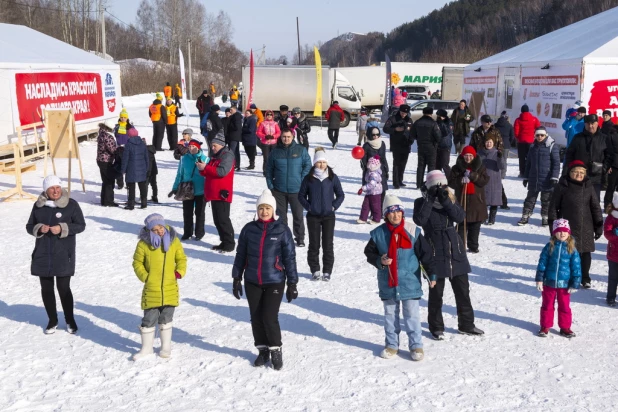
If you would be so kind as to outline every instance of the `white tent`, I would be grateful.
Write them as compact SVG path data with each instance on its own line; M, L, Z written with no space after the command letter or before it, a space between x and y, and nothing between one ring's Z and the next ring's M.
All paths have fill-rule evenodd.
M505 109L513 121L519 115L521 106L526 102L530 110L559 142L564 143L564 132L561 127L568 109L580 99L591 113L597 113L600 117L603 110L612 110L614 117L618 116L618 34L618 7L555 31L467 66L464 71L463 97L469 99L473 91L485 91L485 101L481 112L496 116Z
M105 119L117 117L121 109L120 66L114 63L24 26L0 23L0 95L8 96L10 103L7 109L0 111L0 145L14 140L16 127L41 121L44 108L72 108L75 116L78 134L95 129L97 124Z

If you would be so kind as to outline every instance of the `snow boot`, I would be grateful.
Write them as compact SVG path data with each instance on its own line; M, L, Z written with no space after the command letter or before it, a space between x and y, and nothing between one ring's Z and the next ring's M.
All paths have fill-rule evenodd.
M250 162L249 166L245 169L247 170L251 170L255 169L255 165L254 162Z
M155 332L155 327L151 327L149 328L140 326L139 328L141 333L142 347L139 352L133 355L133 360L136 361L154 353L153 349L153 345Z
M490 225L494 225L497 213L497 208L494 208L490 209L490 212L487 224Z
M541 328L537 335L540 337L547 337L549 333L549 328Z
M68 321L66 327L68 333L72 334L76 334L78 330L75 320L71 320L73 321Z
M322 280L324 281L328 281L326 282L330 281L331 277L331 274L329 273L323 273Z
M276 370L280 370L283 366L282 354L282 350L281 347L271 347L270 349L269 347L271 359L273 367Z
M54 334L57 328L58 322L57 320L53 321L51 319L48 323L48 324L44 331L45 334Z
M421 348L418 348L411 350L411 359L414 361L420 361L424 359L424 350Z
M437 341L444 340L444 332L440 330L436 331L430 332L434 340L439 340Z
M380 354L380 358L381 357L384 359L390 359L397 355L398 351L398 349L391 348L387 347L386 346Z
M481 330L476 327L472 327L474 328L466 330L459 329L459 333L461 334L468 335L479 336L484 334L484 331Z
M259 345L261 346L257 346L259 353L257 357L254 362L254 367L260 367L265 365L270 359L270 351L268 347L267 346Z
M126 210L134 210L134 202L128 202L124 208Z
M152 196L151 200L152 202L157 204L159 203L158 198L157 196Z
M317 271L313 273L311 280L313 281L317 281L321 280L321 275L320 271Z
M160 337L161 341L161 346L159 356L163 358L169 358L171 355L171 350L172 328L172 322L165 324L159 324Z
M547 227L549 224L548 217L544 216L543 215L542 220L541 226L543 227Z
M570 339L571 338L575 337L577 335L570 329L560 329L560 335L566 337Z
M517 224L520 226L528 225L529 217L524 215L520 220Z
M606 301L607 305L611 307L615 307L616 305L616 301L615 299L611 299Z

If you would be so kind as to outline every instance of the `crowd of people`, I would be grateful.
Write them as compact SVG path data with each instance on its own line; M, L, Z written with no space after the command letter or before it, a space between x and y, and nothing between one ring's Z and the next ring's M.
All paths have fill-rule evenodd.
M450 117L445 110L423 109L423 117L412 123L409 106L402 103L384 124L393 158L390 168L378 121L363 111L357 121L358 145L363 147L359 195L365 194L357 224L375 224L364 252L368 263L377 269L378 292L384 307L385 347L380 356L389 360L399 351L400 310L408 337L411 360L419 361L424 358L419 310L423 275L429 283L428 324L432 338L443 341L445 328L442 313L444 286L448 278L455 296L459 332L468 335L484 335L476 325L470 295L468 253L479 253L482 224L495 225L498 209L509 209L503 183L510 149L517 148L521 180L528 191L519 225L527 225L541 193L541 225L550 228L551 240L540 253L535 282L543 297L539 336L546 336L553 324L554 300L558 300L560 334L572 338L569 296L581 286L590 288L591 253L603 233L608 240L609 279L606 304L614 307L618 282L618 200L613 167L618 166L618 131L607 117L600 129L597 114L587 114L583 106L568 112L563 128L569 145L563 151L524 105L513 126L504 112L495 124L487 113L480 117L480 126L469 133L474 117L464 99ZM232 292L236 298L247 295L255 347L259 350L254 366L272 365L277 370L283 366L281 332L277 317L284 293L289 303L298 297L296 249L305 247L305 221L309 240L307 259L312 281L331 281L335 267L334 250L336 215L345 197L339 178L334 172L324 148L315 146L312 159L308 151L311 127L300 108L281 105L277 114L270 110L263 112L253 103L243 114L233 103L223 116L212 98L215 92L213 83L197 100L202 140L188 127L178 142L176 119L180 116L167 85L165 90L166 107L157 98L148 110L154 128L151 145L130 122L127 110L123 109L117 122L100 123L96 158L102 181L100 200L102 206L115 207L114 188L128 186L127 210L135 209L136 185L140 188L140 208L148 207L148 185L152 186L152 202L158 203L156 152L162 150L163 132L167 132L169 147L178 163L174 184L168 195L183 203L183 234L178 234L159 213L148 215L140 232L133 263L135 274L144 284L142 299L141 350L133 356L136 360L152 354L156 324L160 325L161 357L170 357L173 314L178 302L178 282L188 271L182 241L203 239L206 203L211 203L213 221L221 242L211 248L221 253L236 252L232 273ZM55 278L69 333L77 332L69 281L75 270L75 236L85 230L85 221L78 203L69 198L57 176L48 176L25 229L37 239L31 273L40 277L43 300L49 321L44 333L54 333L58 324L54 292ZM257 199L255 219L241 229L237 245L229 212L233 200L235 173L241 170L240 145L241 141L249 161L248 171L255 168L256 146L262 150L265 189ZM405 171L413 142L418 148L416 187L422 195L415 200L411 218L406 218L404 202L388 191L405 187ZM329 141L335 150L343 115L335 101L327 111ZM600 205L601 185L608 184L605 198L606 221ZM455 165L449 165L453 145L457 154ZM292 213L291 229L287 217L288 207Z

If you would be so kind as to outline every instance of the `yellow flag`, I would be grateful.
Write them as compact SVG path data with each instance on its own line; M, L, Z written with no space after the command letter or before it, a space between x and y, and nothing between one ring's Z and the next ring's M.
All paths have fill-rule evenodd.
M321 60L318 48L314 46L315 57L316 73L317 84L316 91L316 98L314 110L314 116L319 117L323 116L322 115L322 73Z

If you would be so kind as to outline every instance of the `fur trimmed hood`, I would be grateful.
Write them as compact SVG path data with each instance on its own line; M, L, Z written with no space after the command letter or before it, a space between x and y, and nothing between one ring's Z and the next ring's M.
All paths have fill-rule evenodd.
M64 208L68 205L70 198L68 192L64 189L61 190L61 197L53 203L59 208ZM45 192L42 192L39 196L36 202L36 207L40 208L45 206L46 202L49 200Z

